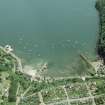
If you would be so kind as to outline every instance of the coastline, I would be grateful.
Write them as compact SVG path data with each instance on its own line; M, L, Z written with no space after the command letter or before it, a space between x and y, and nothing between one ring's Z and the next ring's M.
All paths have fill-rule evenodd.
M96 47L97 53L100 57L102 60L103 58L104 64L105 62L105 0L97 0L95 7L97 10L99 14L99 34Z
M23 69L23 73L19 72L15 70L17 72L9 71L5 71L10 75L5 74L5 75L2 73L3 77L3 83L2 84L6 82L9 86L6 85L6 86L3 91L4 94L3 95L5 98L2 103L6 101L4 100L7 100L7 103L11 104L12 101L13 103L13 105L29 105L30 102L34 102L33 103L32 105L52 105L56 104L57 105L59 104L70 105L65 103L68 102L68 103L75 102L81 102L81 104L79 105L83 105L82 104L81 100L86 103L87 103L91 102L89 100L91 99L92 101L90 105L92 105L93 101L94 103L98 102L92 99L97 98L105 97L104 96L103 91L102 91L103 87L101 87L102 89L98 88L98 92L99 90L100 92L99 94L96 90L99 84L99 86L103 86L103 80L105 80L105 75L104 75L100 73L97 75L88 75L86 77L86 75L63 77L52 77L54 76L50 77L44 76L44 79L42 74L40 74L40 73L47 69L47 63L43 63L45 64L40 66L39 72L30 66L28 66L26 65ZM14 56L15 55L10 52L11 53L7 53L5 50L5 48L2 48L1 51L6 56L1 56L1 58L7 59L6 62L8 59L8 54L11 58L10 60L14 59ZM81 56L83 60L84 61L90 65L91 62L87 60L87 58L82 55ZM9 75L9 80L7 83L7 80L6 79ZM90 89L91 87L93 91L90 93ZM35 77L30 79L30 77ZM6 90L7 94L5 92ZM34 99L37 98L37 100ZM17 56L15 57L16 58L17 58ZM12 63L14 63L13 61ZM17 63L19 63L18 61ZM90 94L88 94L89 92ZM92 68L92 65L91 66ZM5 79L4 77L5 76ZM33 99L35 100L32 100Z

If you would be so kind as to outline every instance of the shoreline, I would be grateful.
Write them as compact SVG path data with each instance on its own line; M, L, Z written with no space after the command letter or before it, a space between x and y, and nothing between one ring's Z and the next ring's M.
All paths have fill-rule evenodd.
M38 66L34 67L30 65L25 65L23 66L20 58L15 55L15 54L10 51L11 52L7 52L10 50L8 48L6 51L5 47L0 46L0 49L5 53L10 56L11 56L11 59L15 59L16 60L15 64L14 62L11 63L14 63L14 66L13 68L16 69L12 71L15 73L19 73L19 72L25 75L30 77L31 81L36 80L34 81L42 80L43 80L43 79L45 75L44 73L49 71L47 71L49 68L49 63L47 62L45 62L37 64L37 65ZM100 65L104 65L103 64L102 60L92 61L91 61L86 57L82 54L80 54L80 59L85 62L87 66L86 68L87 70L88 65L90 69L91 68L94 75L96 74L100 67ZM76 77L81 76L83 75L84 76L88 76L85 74L80 74L80 75L78 74L74 75L75 77L78 76ZM62 78L62 76L58 76L59 79L59 77ZM67 76L69 77L71 76L72 78L72 75ZM54 75L52 76L55 78L56 78ZM47 75L48 77L51 75ZM67 77L65 76L63 75L63 77ZM88 72L92 73L89 71L88 71Z
M95 7L97 10L99 14L99 34L96 46L96 51L100 58L103 59L105 65L105 0L97 0L96 3Z

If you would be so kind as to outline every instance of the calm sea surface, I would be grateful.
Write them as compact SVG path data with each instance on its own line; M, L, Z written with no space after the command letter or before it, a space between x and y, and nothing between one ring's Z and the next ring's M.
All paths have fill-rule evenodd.
M48 62L49 64L49 71L50 73L59 74L63 75L67 73L67 74L71 71L75 71L75 68L79 53L83 53L90 57L94 57L95 53L95 47L98 31L98 14L95 8L94 9L95 1L96 0L1 0L0 3L0 44L3 45L8 44L12 45L15 51L18 55L24 59L23 61L26 62L35 66L35 64L43 62Z

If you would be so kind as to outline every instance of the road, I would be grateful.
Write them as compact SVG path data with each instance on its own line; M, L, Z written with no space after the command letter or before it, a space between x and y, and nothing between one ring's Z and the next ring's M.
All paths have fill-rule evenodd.
M98 98L104 95L105 94L100 94L102 95L91 96L82 98L74 99L69 99L69 102L73 102L84 101L91 99ZM46 105L55 105L65 103L67 103L67 100L61 100L63 101L52 103ZM94 105L94 104L93 103L93 105Z

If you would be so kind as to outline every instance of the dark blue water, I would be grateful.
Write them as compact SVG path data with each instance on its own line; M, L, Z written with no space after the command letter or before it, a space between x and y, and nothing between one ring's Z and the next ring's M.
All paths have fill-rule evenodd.
M95 4L95 0L42 0L2 0L4 1L0 1L0 44L3 45L8 44L12 45L15 50L15 51L19 56L24 58L29 64L32 64L42 62L50 62L51 69L48 70L52 72L57 70L60 72L66 72L67 66L69 71L70 70L70 66L75 64L75 60L77 59L77 55L80 53L84 53L91 57L95 56L95 49L96 39L98 31L98 16L94 6Z

